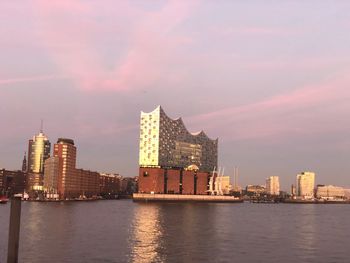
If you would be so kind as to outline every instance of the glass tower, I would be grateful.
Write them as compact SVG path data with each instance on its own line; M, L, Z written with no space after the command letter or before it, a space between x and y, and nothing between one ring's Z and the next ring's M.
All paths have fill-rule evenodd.
M44 162L50 155L50 150L51 146L50 142L43 132L41 130L39 134L34 136L33 139L29 140L28 155L28 172L35 173L40 173L42 174L44 170Z

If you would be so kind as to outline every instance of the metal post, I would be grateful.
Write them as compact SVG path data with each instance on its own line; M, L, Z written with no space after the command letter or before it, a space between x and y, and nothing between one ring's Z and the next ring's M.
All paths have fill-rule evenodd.
M168 168L165 168L164 171L164 187L163 191L165 195L166 194L168 193Z
M197 193L197 171L194 171L194 195L198 194Z
M10 221L9 228L8 250L8 256L7 263L17 263L18 261L19 238L20 232L20 227L21 205L21 197L13 197L11 201Z
M182 194L183 192L183 168L181 168L180 171L180 176L179 189L179 193Z

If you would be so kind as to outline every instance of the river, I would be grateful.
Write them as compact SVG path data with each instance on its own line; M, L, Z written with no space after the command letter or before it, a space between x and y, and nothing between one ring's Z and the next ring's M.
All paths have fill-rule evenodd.
M135 203L130 200L109 200L107 201L48 203L30 202L22 202L21 234L20 239L19 262L33 263L49 262L53 263L72 262L92 263L99 262L247 262L296 262L335 263L350 262L350 205L337 205L255 204L248 203L234 204L156 203ZM0 205L0 263L6 262L10 204Z

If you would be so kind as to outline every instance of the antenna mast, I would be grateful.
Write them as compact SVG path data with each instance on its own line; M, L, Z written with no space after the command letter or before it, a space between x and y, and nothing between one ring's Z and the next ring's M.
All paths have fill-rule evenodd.
M40 132L43 133L43 119L41 119L41 121Z
M233 177L234 183L234 189L236 189L236 167L234 167Z

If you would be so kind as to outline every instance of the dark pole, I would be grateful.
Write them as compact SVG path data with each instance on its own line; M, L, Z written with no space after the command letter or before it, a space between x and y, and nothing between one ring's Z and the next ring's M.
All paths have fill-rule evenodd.
M163 191L165 195L166 194L168 193L168 184L167 186L168 182L168 168L164 168L164 187Z
M8 256L7 263L17 263L18 261L19 238L20 232L20 227L21 205L21 197L13 197L11 201L10 221L9 228L8 250Z
M197 171L194 171L194 195L198 194L197 193L197 178L198 180L197 175Z
M180 171L180 176L179 189L179 193L182 194L183 190L183 168L181 168Z

